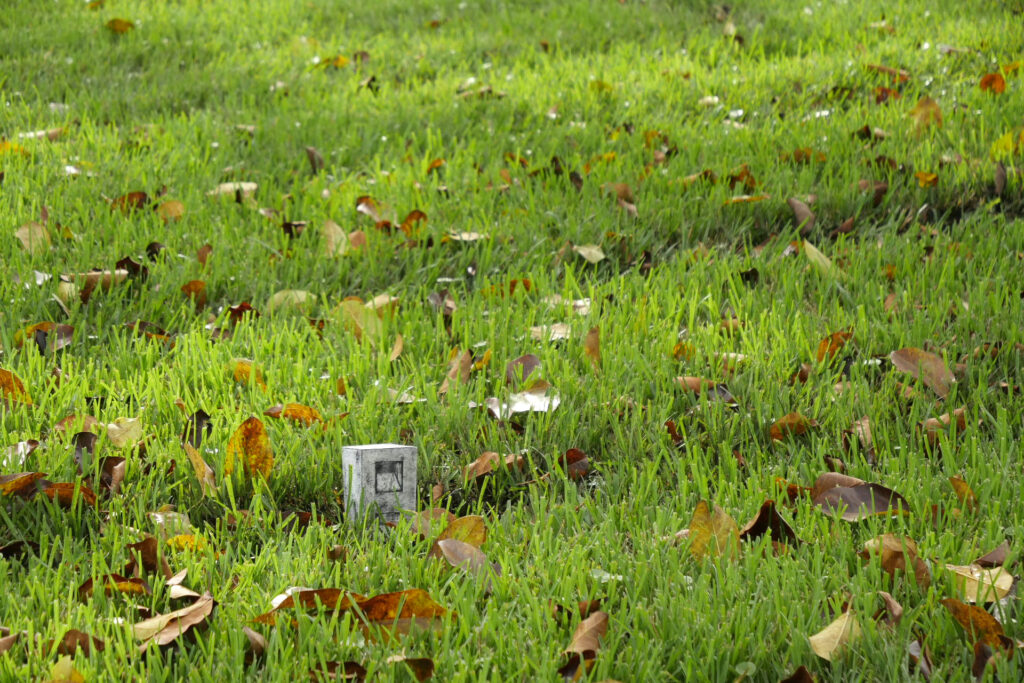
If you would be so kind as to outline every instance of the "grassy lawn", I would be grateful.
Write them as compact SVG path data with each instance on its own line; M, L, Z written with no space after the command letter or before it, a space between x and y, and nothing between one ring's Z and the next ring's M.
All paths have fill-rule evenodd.
M1020 679L1024 670L1016 581L1024 532L1021 386L1024 374L1024 4L1018 1L712 3L596 0L305 2L8 0L0 17L0 534L0 680L292 680L316 677L460 680L776 681L804 671L816 681ZM387 441L419 447L419 506L395 525L345 521L341 447ZM307 609L273 609L288 588Z

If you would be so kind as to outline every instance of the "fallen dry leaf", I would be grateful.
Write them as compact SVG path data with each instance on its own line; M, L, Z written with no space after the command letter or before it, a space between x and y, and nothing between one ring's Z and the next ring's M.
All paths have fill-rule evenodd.
M738 555L739 547L739 530L734 520L716 504L712 511L706 502L702 500L697 504L689 525L690 552L695 558L700 559L706 556L717 557L734 557Z
M606 257L600 246L595 244L574 245L572 249L575 253L579 254L583 259L592 264L596 264L605 259Z
M1008 542L1004 540L999 546L979 558L975 560L973 564L986 568L996 567L1004 565L1010 553L1010 547Z
M757 514L740 529L738 535L740 541L753 541L768 533L774 543L781 543L794 546L798 545L800 542L792 528L779 514L773 500L767 500L762 505Z
M322 422L322 415L315 409L309 406L297 403L288 403L273 406L264 411L264 415L274 418L281 418L303 423L307 427L317 422Z
M942 398L946 397L950 390L950 385L957 380L939 356L918 348L909 347L895 351L890 354L890 360L896 368L919 379Z
M978 511L979 503L977 496L965 480L959 476L953 476L948 479L962 505L969 510L973 512Z
M131 418L117 417L113 423L106 424L106 435L113 445L120 447L133 447L143 438L143 427L140 418Z
M274 464L274 458L268 435L262 421L255 417L250 417L237 428L227 444L224 465L224 476L230 476L234 469L235 457L239 459L246 474L250 476L260 475L265 479L269 477Z
M918 132L925 130L931 126L942 127L943 119L941 110L937 102L929 96L922 96L912 110L907 114L914 120L915 128Z
M924 435L930 445L934 447L939 443L943 434L949 432L951 426L955 426L956 434L962 434L967 427L965 407L955 409L952 413L945 413L938 417L929 418L923 421L919 424L919 428Z
M216 492L216 487L215 474L213 470L204 460L196 448L186 441L181 444L186 453L189 460L193 467L196 477L200 484L203 495L215 496Z
M13 373L0 368L0 397L9 405L12 403L19 403L27 405L32 405L33 401L19 378Z
M958 600L950 598L943 598L941 602L965 631L969 640L983 642L995 648L1002 648L1002 639L1005 635L1002 625L988 612L980 607L973 605L968 605Z
M150 646L165 646L173 642L192 628L204 626L211 615L216 604L211 593L204 593L201 597L190 605L186 607L164 615L159 615L137 623L132 627L135 637L144 641L140 646L140 651L145 652Z
M866 559L874 557L880 558L882 569L889 575L894 577L897 571L907 572L911 568L918 586L926 590L931 583L931 574L927 564L919 555L916 544L913 540L907 537L899 537L892 534L884 534L865 542L864 548L859 554Z
M473 365L473 356L471 351L467 349L461 352L456 351L456 355L450 360L448 371L438 391L439 394L446 394L453 385L460 385L468 383Z
M834 358L838 352L842 349L846 342L852 338L852 330L845 330L832 333L820 341L816 353L816 359L819 363L827 359Z
M773 422L769 429L769 434L772 439L780 442L790 436L798 436L807 432L810 428L819 426L815 420L808 418L797 412L792 412Z
M251 360L238 358L232 361L230 367L232 374L233 380L241 384L258 386L262 390L266 391L267 387L263 377L262 371Z
M1014 577L1002 567L984 568L978 565L969 565L965 566L945 564L944 568L953 575L953 583L962 596L964 601L971 603L989 603L1001 600L1009 594L1014 584Z
M836 473L826 473L837 478L841 478L860 483L839 484L818 492L824 475L815 484L812 502L828 514L841 509L841 517L844 521L857 522L874 515L909 514L910 509L908 503L900 494L879 484L868 483Z
M28 222L19 227L15 232L15 236L21 244L25 251L33 255L46 251L51 247L52 243L50 235L45 225L35 222Z
M590 329L587 334L584 341L584 353L590 360L595 370L599 369L601 362L600 337L600 326L595 326Z
M808 638L812 650L820 657L828 661L832 661L841 654L842 650L850 643L858 639L862 633L858 621L852 611L846 611L824 629Z
M526 462L522 455L509 454L502 456L495 452L484 452L482 455L464 468L463 478L468 481L475 480L492 473L496 468L500 466L499 463L503 463L506 469L524 469Z

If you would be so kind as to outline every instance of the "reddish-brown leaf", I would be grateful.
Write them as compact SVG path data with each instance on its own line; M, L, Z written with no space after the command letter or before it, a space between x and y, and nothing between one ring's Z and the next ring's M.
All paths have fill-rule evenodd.
M601 360L600 337L600 326L595 326L590 329L587 334L584 341L584 353L590 360L595 370L600 369Z
M111 209L127 214L143 209L149 203L150 199L146 193L141 191L136 191L125 194L111 201Z
M744 541L754 541L766 533L770 534L772 541L794 546L798 545L800 542L793 530L777 511L773 500L768 500L763 503L758 512L739 532L739 540Z
M42 652L60 655L74 656L77 652L85 657L89 657L92 651L101 652L105 649L105 642L80 630L68 629L60 640L53 640L43 641ZM56 646L55 651L52 649Z

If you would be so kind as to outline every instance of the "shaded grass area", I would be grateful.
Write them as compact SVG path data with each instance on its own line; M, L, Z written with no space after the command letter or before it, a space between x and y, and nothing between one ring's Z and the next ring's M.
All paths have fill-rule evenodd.
M2 408L3 445L45 437L45 445L1 472L41 471L52 481L80 481L73 444L53 426L67 415L140 418L149 437L144 456L101 438L88 475L98 480L101 456L127 456L123 490L92 509L79 498L69 508L5 496L0 542L38 542L38 552L0 561L0 625L48 639L76 627L105 640L106 650L73 662L88 680L130 676L291 679L330 660L355 660L389 678L407 675L385 659L397 651L434 659L438 680L555 678L576 623L551 619L551 605L599 598L612 620L589 675L592 680L733 680L749 661L756 680L778 680L805 664L823 681L911 678L906 645L925 633L937 680L966 679L974 654L939 599L959 594L941 563L964 564L1007 539L1019 556L1021 397L998 386L1021 382L1021 155L1011 147L1024 121L1020 76L1006 69L1024 50L1014 3L982 2L966 21L955 3L742 4L726 15L709 3L305 3L120 3L89 12L81 3L17 3L0 18L0 134L17 145L0 155L0 214L4 220L0 366L22 379L35 404ZM339 505L342 445L391 441L420 447L420 505L485 516L490 535L482 550L504 570L488 596L485 583L426 556L431 544L408 529L348 528ZM688 526L698 500L713 500L742 524L768 499L784 500L778 480L809 485L837 456L850 474L900 491L912 514L847 524L803 501L782 512L804 544L776 557L766 539L747 545L736 562L697 558L665 538ZM189 515L205 548L164 552L196 591L210 590L220 603L206 633L179 650L140 656L130 629L136 601L158 613L178 607L155 576L153 596L77 596L81 582L123 569L132 543L158 530L149 514L167 504ZM384 644L365 639L344 613L259 629L269 640L264 658L247 665L244 627L288 586L337 587L369 595L418 587L458 614L439 630ZM264 418L277 462L268 481L223 476L226 441L245 418L287 401L310 405L331 422L325 430ZM468 403L506 395L505 363L534 352L561 405L501 423ZM944 402L919 383L908 400L886 356L902 347L926 347L962 369ZM113 267L124 255L146 264L150 273L63 310L53 298L59 274ZM855 553L881 532L912 537L935 579L927 591ZM807 643L847 600L863 619L864 635L832 664L816 658ZM187 412L202 408L213 416L203 453L220 483L216 500L204 496L179 442ZM386 292L400 299L374 344L356 339L339 303ZM785 249L799 234L786 198L811 196L816 223L807 237L842 271L821 273L803 252ZM73 343L55 355L15 344L16 331L45 319L74 325ZM123 215L103 202L136 190L184 203L184 218L166 223L150 209ZM33 647L0 655L5 677L46 677L55 658ZM466 483L462 469L486 451L523 454L528 466ZM379 229L355 206L367 194L395 224L417 207L429 217L413 236ZM443 397L438 392L454 348L491 358ZM738 410L684 392L674 378L696 375L727 383ZM968 427L927 447L916 425L962 406ZM367 244L340 256L324 254L326 220L365 233ZM773 443L767 426L792 410L814 418L819 426L800 438ZM45 207L53 246L32 252L11 236ZM843 447L843 431L864 415L871 420L876 458ZM892 632L871 620L879 590L890 590L907 611ZM926 95L941 106L944 124L916 132L908 112ZM568 480L555 465L569 447L588 453L592 471L581 481ZM819 339L846 328L854 335L835 362L814 361ZM252 201L206 195L220 182L258 182ZM268 300L283 289L310 292L316 303L272 311ZM136 336L124 327L142 319L173 333L173 345ZM973 512L956 499L947 477L962 474L981 502ZM231 376L234 358L253 359L267 388ZM200 312L179 288L195 278L204 281L208 306ZM245 300L263 314L232 327L227 308ZM582 340L594 326L601 330L601 361L595 369ZM565 340L533 339L532 326L569 324ZM427 298L445 288L458 305L449 321ZM1012 600L994 610L1010 636L1020 637ZM1006 93L982 92L978 79L1004 68ZM608 258L592 266L570 248L599 243ZM614 183L628 183L637 216L616 205ZM324 68L325 60L369 52L368 63ZM56 141L18 138L19 132L64 127ZM117 36L103 26L114 16L136 21L135 29ZM1001 198L994 192L996 160L1009 171ZM1000 664L999 677L1013 681L1020 656ZM312 173L304 147L318 149L324 169ZM283 221L309 221L298 238L286 235ZM584 315L550 300L590 300ZM865 125L887 132L876 142L854 135ZM480 241L446 241L452 232L484 232ZM878 202L857 181L887 183ZM790 381L801 362L813 365L807 382ZM908 71L902 84L869 64ZM744 163L755 182L728 185ZM923 188L915 172L936 173L938 185ZM769 195L759 202L726 203L738 194ZM984 342L1001 342L998 354L974 353ZM168 247L156 260L145 255L154 240ZM405 340L401 356L388 360L396 334ZM194 256L204 243L213 248L205 267ZM729 334L720 323L735 316L745 325ZM392 390L426 400L399 405ZM718 182L686 180L709 168ZM850 235L831 231L853 216ZM54 278L36 288L33 269ZM327 320L319 334L304 317ZM1009 132L1010 151L992 149ZM745 355L733 368L721 353ZM232 331L214 344L210 329ZM806 147L811 163L792 161Z

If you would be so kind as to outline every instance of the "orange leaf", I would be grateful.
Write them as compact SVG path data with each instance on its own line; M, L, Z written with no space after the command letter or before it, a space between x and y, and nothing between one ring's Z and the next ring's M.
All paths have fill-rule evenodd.
M267 409L264 413L264 415L275 418L282 418L304 423L307 427L316 422L322 421L322 416L316 409L302 404L294 403L288 403L283 405L279 404Z
M852 336L852 331L847 330L833 333L822 339L818 346L816 354L816 358L819 363L823 361L827 358L832 359Z
M982 91L989 92L993 94L1001 94L1005 92L1006 83L1002 73L996 72L983 75L980 81L979 86Z
M1002 639L1004 635L1003 627L991 614L981 607L966 604L956 599L947 598L940 601L948 610L966 632L970 640L980 641L998 648L1002 648Z
M0 369L0 398L2 398L8 403L12 402L17 402L32 406L33 401L19 378L14 374L6 370Z
M52 483L45 486L41 491L53 501L64 508L71 508L77 493L80 498L88 505L93 506L97 505L97 499L94 493L86 486L73 483Z
M977 496L967 482L960 476L949 477L949 481L962 505L972 511L977 511L979 504Z
M469 480L474 480L489 474L493 472L498 463L503 461L505 468L511 469L513 467L521 470L525 465L525 461L522 455L509 454L503 457L497 453L493 452L484 452L480 457L468 465L464 470L464 479Z
M938 175L930 172L919 171L914 174L918 181L921 188L935 187L938 183Z
M181 291L189 298L193 300L197 310L201 310L205 307L207 299L206 288L206 282L199 280L192 280L181 287Z
M265 478L269 477L274 463L273 453L266 430L262 422L257 417L250 417L234 433L227 444L224 471L226 475L230 475L234 468L234 460L237 454L247 474L252 475L259 473Z
M790 435L797 436L804 434L809 428L819 426L816 421L808 418L797 412L791 412L773 423L769 429L770 437L774 440L781 441Z

